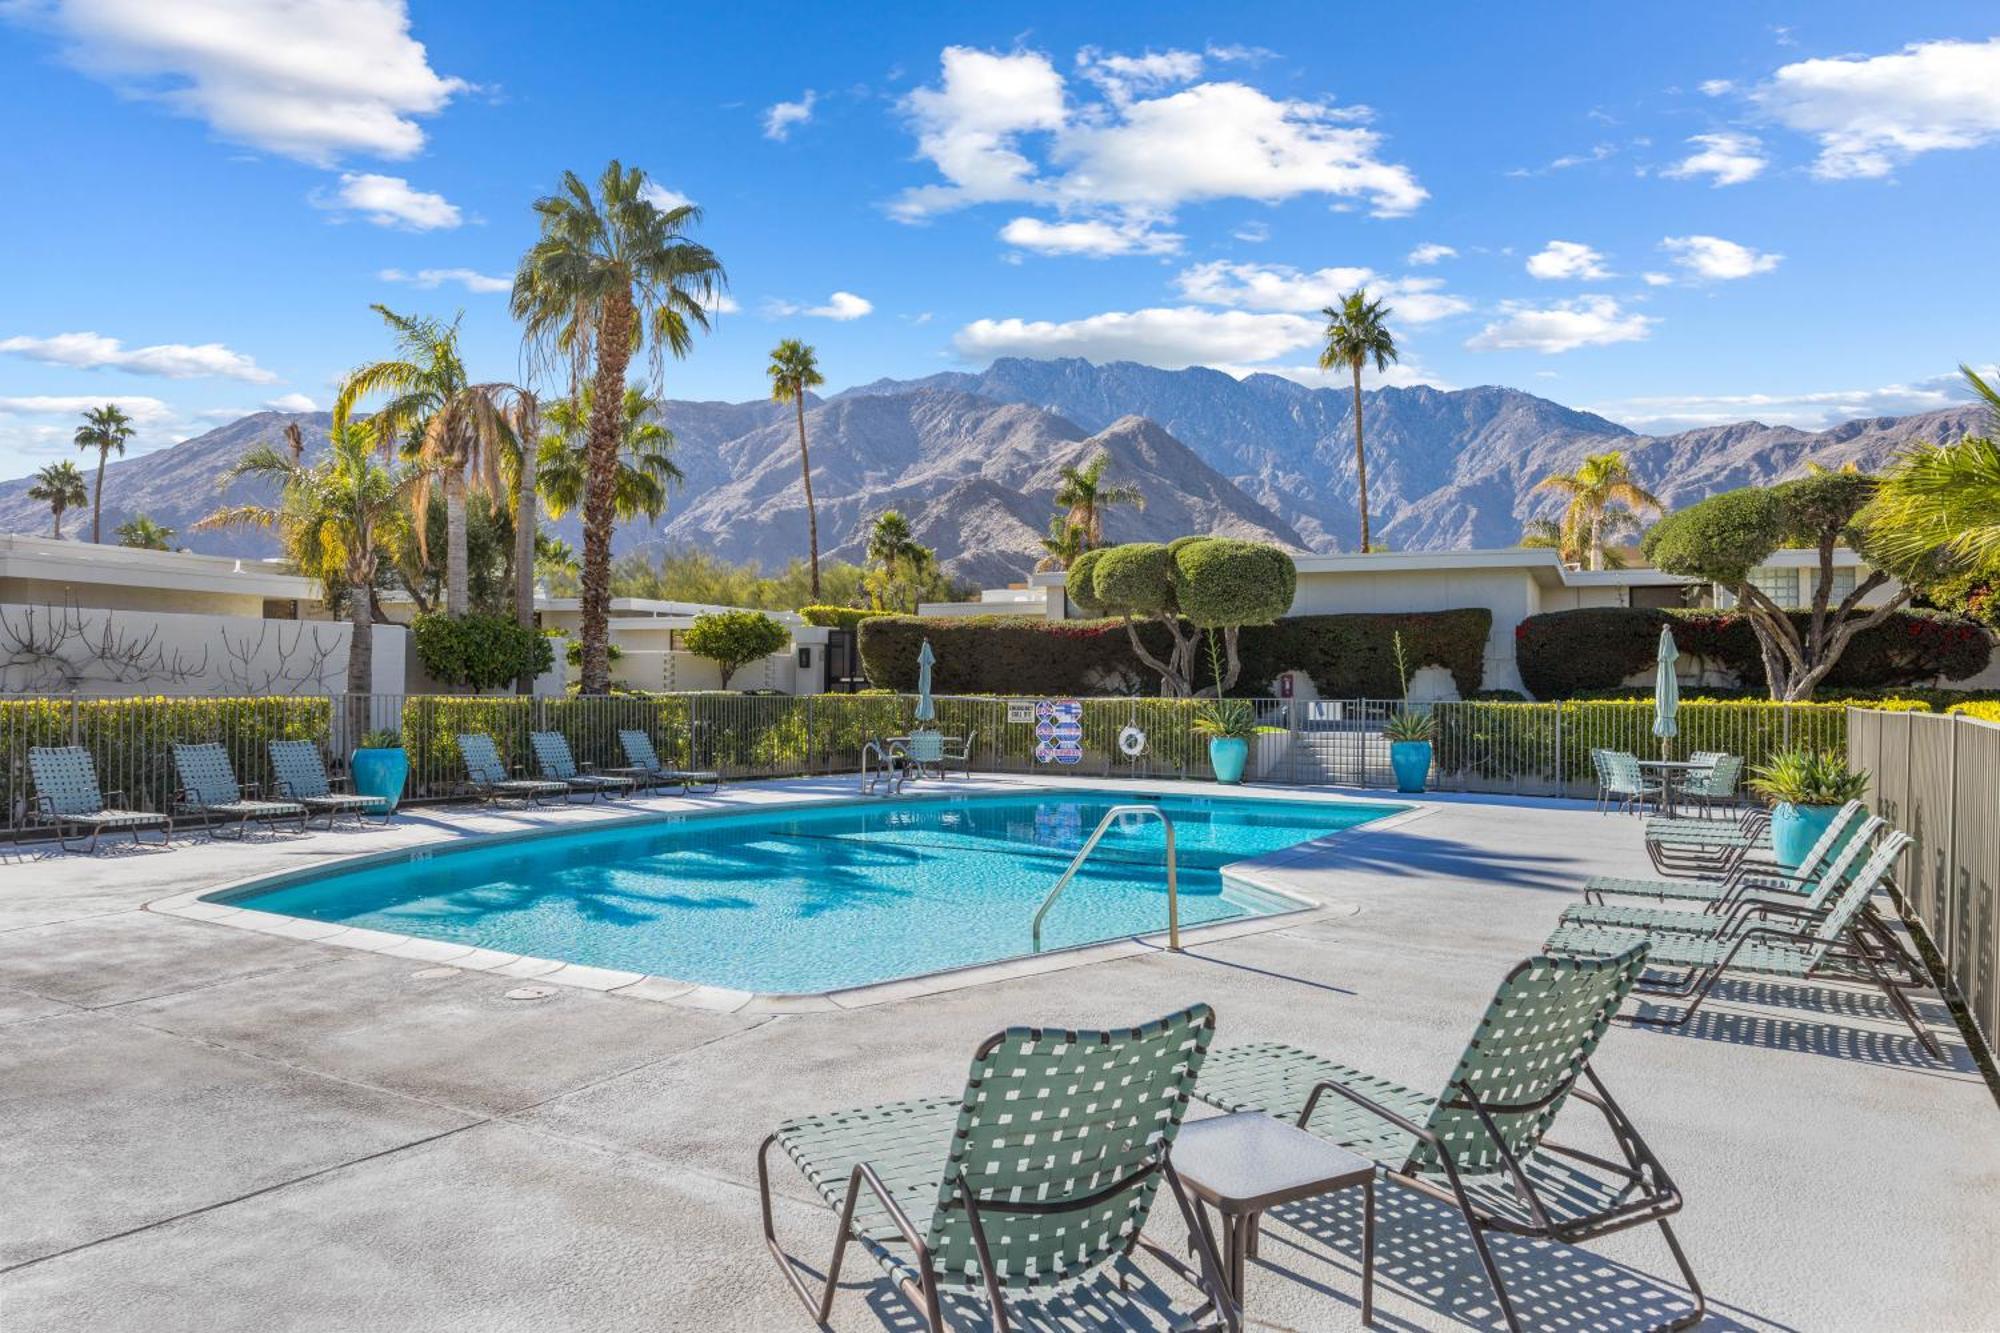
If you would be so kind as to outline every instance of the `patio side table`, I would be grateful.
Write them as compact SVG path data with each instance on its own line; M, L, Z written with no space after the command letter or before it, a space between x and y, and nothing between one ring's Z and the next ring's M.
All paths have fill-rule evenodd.
M1201 1205L1213 1207L1222 1219L1225 1233L1224 1279L1240 1312L1244 1306L1245 1257L1254 1256L1261 1213L1270 1208L1358 1186L1363 1192L1361 1320L1372 1324L1375 1166L1371 1161L1296 1126L1260 1112L1245 1112L1184 1123L1172 1147L1172 1162L1181 1179Z

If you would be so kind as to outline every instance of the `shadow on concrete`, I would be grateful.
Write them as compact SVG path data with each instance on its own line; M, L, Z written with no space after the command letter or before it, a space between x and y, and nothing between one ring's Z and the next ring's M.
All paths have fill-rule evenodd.
M1486 847L1454 839L1425 836L1418 827L1372 831L1363 826L1353 836L1345 837L1287 868L1336 870L1380 876L1387 879L1444 878L1488 882L1541 890L1553 890L1576 898L1587 875L1576 858L1561 854L1540 854Z

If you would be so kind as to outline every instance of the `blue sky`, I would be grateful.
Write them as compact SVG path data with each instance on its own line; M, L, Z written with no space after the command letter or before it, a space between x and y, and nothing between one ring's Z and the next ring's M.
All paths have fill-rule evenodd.
M1999 356L1981 258L2000 197L2000 28L1991 5L1430 5L1410 13L1262 5L834 6L596 6L589 15L508 0L0 0L0 174L13 198L0 257L0 476L64 456L78 407L111 398L141 418L140 449L158 447L265 404L326 406L340 373L387 350L369 303L463 318L475 375L509 379L522 370L503 285L534 230L530 203L568 167L590 176L615 155L706 210L698 234L727 264L731 302L689 359L666 368L667 395L735 399L762 395L765 352L786 335L815 343L830 386L981 365L996 355L1069 355L1270 370L1314 383L1318 307L1357 282L1386 297L1406 355L1389 383L1510 384L1650 430L1747 417L1809 425L1945 405L1954 364Z

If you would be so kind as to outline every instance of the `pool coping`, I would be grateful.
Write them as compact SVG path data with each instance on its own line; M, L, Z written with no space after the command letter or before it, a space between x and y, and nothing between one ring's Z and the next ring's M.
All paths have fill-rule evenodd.
M381 861L422 860L443 851L419 846L355 853L296 870L253 875L149 901L142 910L265 934L447 967L721 1013L786 1014L855 1009L1167 951L1167 929L818 992L758 992L520 954L228 905L224 899ZM1188 795L1340 805L1406 805L1401 810L1297 844L1219 867L1221 878L1297 905L1245 918L1182 927L1182 946L1220 941L1296 925L1300 919L1340 908L1273 879L1273 872L1326 855L1343 836L1391 829L1436 812L1433 806L1290 789ZM607 829L860 803L830 795L720 809L645 811L590 823L476 834L470 841L445 846L481 846L548 838L584 828ZM1051 785L1044 781L1027 781L978 790L901 793L906 800L928 802L1022 792L1119 791L1081 781Z

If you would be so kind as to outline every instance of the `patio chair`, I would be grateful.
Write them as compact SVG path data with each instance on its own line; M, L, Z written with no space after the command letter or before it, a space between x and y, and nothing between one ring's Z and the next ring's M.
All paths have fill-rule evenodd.
M515 799L527 804L541 804L544 799L566 800L571 788L565 783L512 775L502 760L491 737L483 733L460 733L455 738L467 771L467 791L487 803L505 799Z
M1170 1152L1213 1032L1214 1014L1199 1004L1140 1027L1102 1032L1013 1028L990 1037L975 1051L963 1094L797 1118L780 1126L758 1150L758 1175L765 1240L793 1289L821 1324L828 1318L849 1241L869 1251L933 1330L943 1330L941 1291L984 1292L995 1328L1009 1328L1007 1297L1047 1293L1100 1278L1139 1244L1198 1287L1220 1316L1212 1328L1238 1329L1237 1311L1224 1292L1219 1258L1173 1167ZM781 1147L840 1221L821 1289L811 1290L775 1235L768 1163L772 1146ZM1172 1191L1199 1253L1199 1275L1140 1236L1163 1179Z
M210 838L219 839L234 820L235 838L247 838L251 820L269 821L274 829L278 821L296 818L301 834L306 830L306 806L294 800L273 800L262 797L260 784L239 784L223 745L216 743L173 743L172 754L180 785L173 799L176 811L200 817L205 821L221 817L222 824L208 823Z
M29 764L34 790L34 819L53 827L62 850L94 854L104 830L129 830L134 844L140 844L142 829L159 828L163 847L172 843L172 815L123 809L114 803L127 795L123 791L102 792L89 751L81 746L29 748ZM72 846L71 830L89 833L88 841L80 848Z
M617 734L634 778L646 785L678 784L691 793L697 786L706 786L711 793L720 790L720 772L676 769L663 764L659 759L652 741L646 732L637 730L622 730Z
M1709 767L1695 771L1679 789L1679 794L1700 807L1705 815L1712 814L1717 806L1727 806L1735 802L1744 767L1743 758L1732 754L1698 754L1692 757L1695 762L1710 759Z
M1645 779L1637 757L1627 752L1611 750L1594 750L1590 753L1597 768L1600 786L1597 806L1601 812L1614 806L1618 812L1642 811L1648 799L1658 805L1662 795L1662 785Z
M963 776L970 779L970 764L977 733L975 729L958 738L951 738L943 751L939 767L941 775L948 775L953 768L957 768Z
M1683 1206L1677 1187L1590 1065L1592 1055L1645 963L1647 949L1641 942L1610 958L1531 957L1505 976L1442 1091L1434 1097L1288 1045L1265 1043L1220 1049L1206 1061L1195 1096L1227 1112L1264 1110L1376 1161L1392 1180L1459 1209L1508 1328L1522 1328L1487 1242L1489 1231L1573 1244L1647 1223L1657 1223L1692 1298L1693 1308L1666 1327L1689 1328L1704 1317L1705 1297L1667 1219ZM1572 1095L1601 1114L1623 1161L1556 1144L1547 1135Z
M1840 808L1795 871L1787 871L1772 862L1744 854L1734 859L1724 875L1690 879L1652 879L1596 875L1586 881L1583 890L1586 901L1602 902L1606 895L1656 898L1660 900L1707 903L1732 898L1746 887L1808 889L1817 878L1823 863L1832 856L1859 821L1868 817L1860 801L1851 801Z
M1636 931L1585 925L1558 926L1545 947L1554 955L1599 956L1631 948L1640 941L1649 945L1648 967L1668 970L1662 979L1641 978L1634 989L1640 993L1689 1000L1676 1018L1635 1013L1629 1022L1676 1029L1689 1023L1725 975L1738 972L1799 982L1824 979L1867 982L1875 985L1933 1058L1942 1058L1941 1046L1920 1021L1904 992L1930 986L1923 968L1912 961L1881 920L1866 910L1869 900L1909 842L1909 835L1891 830L1834 900L1820 914L1766 905L1760 919L1729 933L1707 936L1677 931Z
M589 766L579 767L572 755L566 738L560 732L531 732L530 738L531 747L544 778L565 784L570 792L587 794L591 800L606 799L618 794L630 795L636 788L632 778L595 773Z
M319 747L314 742L301 740L281 741L274 740L267 743L279 795L305 806L309 817L323 816L330 831L340 817L352 815L358 824L364 823L369 812L379 813L382 824L389 824L392 812L379 799L335 790L336 781L329 778ZM337 781L344 784L351 780L343 778Z
M942 768L945 756L944 737L937 731L921 730L913 732L892 746L892 750L900 752L907 766L918 775L942 776Z

